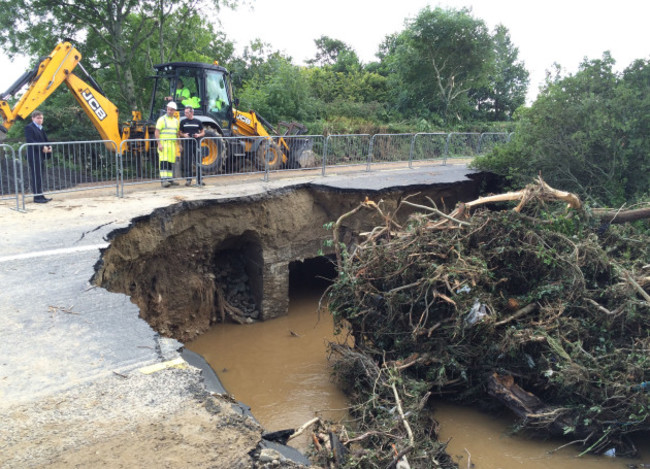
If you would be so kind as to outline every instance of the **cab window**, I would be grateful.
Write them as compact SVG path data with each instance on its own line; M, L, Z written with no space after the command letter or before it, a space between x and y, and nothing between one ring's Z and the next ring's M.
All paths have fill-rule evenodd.
M209 71L206 78L207 95L208 103L208 112L225 117L226 111L230 105L230 103L226 89L226 85L223 72Z

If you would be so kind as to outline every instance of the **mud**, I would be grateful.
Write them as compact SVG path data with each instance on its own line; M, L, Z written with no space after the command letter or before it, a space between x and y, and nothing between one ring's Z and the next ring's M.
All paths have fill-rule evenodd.
M110 234L111 245L103 251L92 282L113 292L126 293L139 308L141 317L162 335L187 342L208 330L213 323L235 320L244 323L273 318L286 314L288 308L289 264L294 261L330 254L333 249L325 243L331 238L331 232L324 226L355 207L367 197L380 203L385 213L392 213L403 198L408 196L413 203L425 203L429 198L441 206L452 207L459 201L477 197L480 184L476 181L468 180L462 183L376 192L334 190L311 185L277 190L260 195L231 199L187 201L159 209L148 215L134 219L129 227ZM382 223L376 211L369 211L353 218L342 229L344 243L351 244L360 233ZM240 280L231 283L224 278L235 274ZM408 210L400 210L400 217L406 218Z

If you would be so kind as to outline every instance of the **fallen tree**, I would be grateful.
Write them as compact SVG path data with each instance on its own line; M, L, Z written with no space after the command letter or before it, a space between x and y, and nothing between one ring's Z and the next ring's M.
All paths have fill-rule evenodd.
M394 451L405 450L412 467L446 467L450 467L428 443L436 428L425 405L432 393L464 404L505 405L519 418L518 428L541 434L563 435L586 452L600 454L614 447L618 455L632 455L637 452L628 435L650 428L650 319L650 261L648 235L627 225L598 231L599 224L621 218L607 210L602 221L574 195L551 188L540 179L521 191L478 199L445 214L431 200L431 206L422 206L401 226L395 214L384 214L380 205L368 200L333 224L339 274L329 291L329 307L337 323L354 337L355 349L332 346L337 376L354 401L361 434L367 437L365 468L396 463ZM376 210L385 221L355 246L342 246L336 231L346 218L363 209ZM502 202L516 204L513 209L502 208ZM348 439L362 445L358 436ZM411 203L406 199L397 211Z

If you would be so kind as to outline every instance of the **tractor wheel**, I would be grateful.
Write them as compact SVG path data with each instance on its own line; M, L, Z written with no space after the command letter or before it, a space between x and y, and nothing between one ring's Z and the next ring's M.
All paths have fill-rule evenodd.
M255 161L258 168L262 170L266 168L266 163L268 160L268 166L269 170L273 170L280 169L283 163L283 154L279 145L274 142L270 139L266 139L260 143L255 153Z
M205 137L201 143L201 166L203 170L214 170L218 171L222 169L226 158L227 151L227 147L223 139L217 138L222 136L215 131L210 129L205 131Z

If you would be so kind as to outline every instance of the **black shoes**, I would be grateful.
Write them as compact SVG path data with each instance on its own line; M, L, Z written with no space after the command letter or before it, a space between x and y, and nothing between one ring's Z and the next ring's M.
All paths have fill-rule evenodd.
M47 198L43 196L37 196L35 197L34 198L34 203L44 204L49 202L53 199L49 198Z

